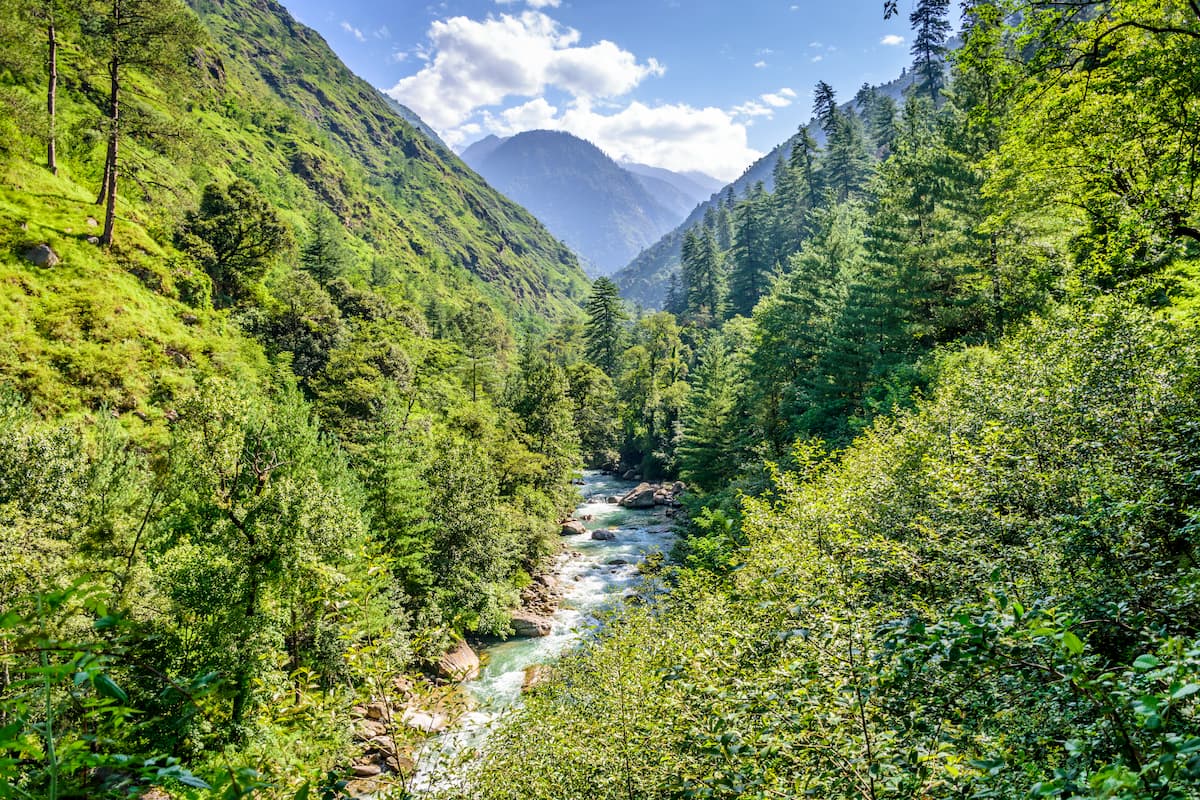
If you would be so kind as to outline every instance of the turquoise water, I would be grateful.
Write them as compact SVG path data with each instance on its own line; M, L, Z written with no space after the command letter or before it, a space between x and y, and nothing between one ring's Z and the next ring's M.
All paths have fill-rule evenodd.
M587 471L579 488L584 500L574 514L583 521L589 533L561 538L567 550L558 557L557 576L563 597L559 610L553 615L550 636L510 640L485 648L480 654L485 663L478 679L463 685L477 706L443 734L430 740L420 759L413 787L426 792L455 783L454 765L482 745L496 718L519 703L527 666L552 663L594 629L599 611L621 600L641 583L638 566L650 552L668 553L675 540L662 508L643 510L626 509L606 501L607 496L621 496L637 484ZM591 540L590 531L603 528L617 529L614 541ZM625 560L627 564L610 564L615 560Z

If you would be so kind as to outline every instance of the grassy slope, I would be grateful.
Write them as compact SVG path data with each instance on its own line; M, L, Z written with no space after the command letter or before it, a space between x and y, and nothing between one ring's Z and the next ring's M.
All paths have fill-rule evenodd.
M264 170L298 177L355 232L374 247L389 252L410 270L437 270L442 278L449 269L464 268L486 284L486 291L519 317L563 313L586 291L585 280L569 250L550 235L530 214L497 193L453 154L426 138L404 121L372 87L352 74L336 57L317 33L298 23L275 0L191 0L220 49L220 63L212 66L242 105L232 113L251 135L270 138L272 146L266 161L256 158L244 165L258 178Z
M128 95L157 132L125 147L126 165L118 208L117 245L108 253L86 242L103 210L93 204L102 161L97 109L104 75L69 42L63 49L60 101L60 177L53 177L40 165L39 80L0 74L0 86L10 107L30 109L25 138L12 138L0 150L0 374L50 417L83 408L130 412L151 417L168 409L171 398L204 371L251 377L268 368L259 348L239 333L226 314L181 303L176 279L187 272L170 242L174 226L208 181L246 177L278 206L303 240L306 221L320 204L332 208L347 226L364 275L373 261L383 262L393 279L388 294L424 307L434 302L452 307L482 296L520 323L533 326L576 311L587 284L573 256L526 212L497 194L456 158L412 129L367 85L350 74L316 34L296 24L270 0L229 0L197 4L212 38L196 56L199 80L182 92L135 75ZM50 243L63 262L49 269L35 268L21 257L30 246Z

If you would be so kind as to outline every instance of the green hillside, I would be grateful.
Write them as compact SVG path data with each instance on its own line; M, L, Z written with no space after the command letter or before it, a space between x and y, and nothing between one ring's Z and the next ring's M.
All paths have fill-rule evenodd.
M557 543L557 521L572 502L577 453L562 370L536 344L577 323L586 282L574 256L525 211L493 191L450 152L415 129L277 3L243 0L221 2L8 0L0 2L0 689L0 796L125 798L164 784L175 794L207 785L221 797L246 797L273 785L286 796L364 753L349 735L352 709L411 674L421 703L457 702L429 680L442 653L468 636L508 636L521 593ZM388 747L393 775L420 744L420 732L404 729ZM116 174L112 221L96 194ZM58 69L53 118L47 110L49 63Z

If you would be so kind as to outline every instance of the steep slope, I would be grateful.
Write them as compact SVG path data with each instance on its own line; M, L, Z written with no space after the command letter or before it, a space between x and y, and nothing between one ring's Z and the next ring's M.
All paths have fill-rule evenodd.
M297 177L356 234L390 251L421 283L437 282L452 272L465 270L485 284L485 291L514 314L524 318L567 310L585 285L572 256L526 212L495 192L453 155L412 128L375 89L351 73L317 33L295 21L276 0L190 0L220 50L214 81L217 92L244 96L262 107L260 113L237 121L271 142L266 163L255 157L251 168L242 152L232 152L231 169L239 173L252 168L255 179L269 182L268 172ZM229 123L208 117L215 135Z
M680 215L654 197L639 180L590 143L566 133L553 131L528 131L502 141L485 139L463 152L463 159L506 195L530 210L556 235L573 248L593 275L609 275L679 222Z
M694 208L683 222L634 258L629 264L616 272L613 278L625 298L645 308L661 308L665 299L668 282L671 275L678 270L680 263L680 250L685 233L703 219L705 212L731 193L739 198L760 181L769 192L773 189L775 164L788 158L796 139L795 135L776 147L749 167L735 181L713 193L709 199ZM901 103L905 90L913 83L913 75L907 71L896 79L874 88L880 93ZM809 135L820 144L824 139L824 134L813 119L806 124Z
M412 127L376 90L350 73L316 33L298 23L274 0L191 0L207 34L196 46L186 77L170 87L136 71L128 74L127 126L117 208L116 244L107 251L86 243L104 209L93 204L103 163L103 142L92 133L106 87L95 82L103 72L77 44L65 49L59 64L60 169L57 177L34 165L45 153L37 104L44 103L44 80L36 67L0 78L5 107L20 108L0 149L0 372L47 415L82 407L141 411L192 382L197 370L238 373L262 367L262 353L228 323L229 313L210 309L203 286L207 281L173 245L174 233L207 184L246 179L278 212L302 244L317 213L327 208L346 232L353 280L371 283L408 307L445 318L478 301L518 325L547 326L556 318L575 314L588 284L575 256L526 211L496 192L447 149ZM33 269L21 256L31 248L45 243L63 260L53 270ZM283 251L281 267L295 265L295 251Z
M693 197L681 190L672 183L662 178L644 174L632 173L641 186L664 207L676 214L678 218L685 218L700 200Z

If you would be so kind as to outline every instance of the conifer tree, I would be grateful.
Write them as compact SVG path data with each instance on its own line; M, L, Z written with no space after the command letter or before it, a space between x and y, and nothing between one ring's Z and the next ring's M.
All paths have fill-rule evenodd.
M910 22L915 32L911 53L914 59L913 68L918 77L913 87L913 92L926 94L935 107L939 104L940 93L945 84L944 66L945 42L952 28L947 18L950 0L919 0L910 17Z
M301 265L321 283L326 284L342 275L349 269L353 256L345 240L345 233L336 217L328 209L321 207L311 220L309 238L302 249L300 256Z
M108 246L112 243L115 220L115 206L119 178L123 88L131 69L149 73L156 81L166 82L185 72L192 46L202 38L202 28L193 13L179 0L101 0L97 15L87 21L98 29L86 40L99 57L105 61L109 86L105 110L107 146L101 188L96 204L105 203L105 218L101 243Z
M773 265L771 249L768 196L759 181L737 207L729 278L729 283L726 306L729 314L748 316L760 297L765 293L770 272Z
M594 283L586 308L588 318L585 326L586 354L589 360L611 378L615 378L619 370L619 356L621 351L623 335L622 325L628 318L615 283L607 277L600 277Z
M725 286L721 254L718 250L712 231L702 227L699 232L690 229L685 236L682 251L682 268L686 292L687 314L699 327L709 327L717 323L722 318L724 302Z
M689 381L691 389L681 422L681 433L677 451L681 476L688 482L708 491L719 489L735 474L737 469L735 420L737 371L722 334L711 335L701 350L696 368Z

